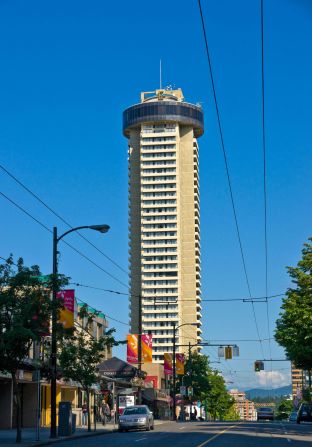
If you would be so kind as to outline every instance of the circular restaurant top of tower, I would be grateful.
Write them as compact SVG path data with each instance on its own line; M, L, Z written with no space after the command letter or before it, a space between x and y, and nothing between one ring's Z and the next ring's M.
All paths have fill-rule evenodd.
M194 137L200 137L204 132L204 125L203 112L202 107L181 101L178 101L174 99L170 100L164 98L163 100L152 99L130 107L123 112L123 134L128 137L131 129L138 127L143 124L162 122L176 122L183 125L191 125L194 129Z

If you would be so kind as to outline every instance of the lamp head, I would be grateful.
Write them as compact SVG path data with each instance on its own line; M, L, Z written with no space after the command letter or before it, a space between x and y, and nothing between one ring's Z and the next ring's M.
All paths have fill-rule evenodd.
M89 226L90 229L98 231L101 233L105 233L109 231L110 227L109 225L103 224L101 225L93 225Z

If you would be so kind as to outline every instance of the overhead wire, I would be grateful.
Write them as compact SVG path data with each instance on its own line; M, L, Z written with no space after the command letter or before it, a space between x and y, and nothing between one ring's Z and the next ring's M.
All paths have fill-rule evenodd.
M263 0L260 0L261 18L261 75L262 109L262 134L263 156L263 184L264 206L264 238L265 260L265 290L267 310L268 335L270 338L270 327L268 301L267 296L268 298L268 248L267 225L267 167L266 144L266 138L265 115L265 86L264 63L264 19ZM270 352L270 358L271 356L271 346L269 346Z
M264 62L264 15L263 0L260 0L261 43L261 86L262 108L262 138L263 160L263 188L264 210L264 241L265 263L265 293L266 297L268 296L268 248L267 225L267 167L266 144L266 137L265 114L265 85ZM269 314L269 304L267 297L266 299L266 310L267 326L269 341L269 353L271 360L272 358L272 354L270 338L271 334ZM272 360L270 364L271 374L272 372ZM272 387L272 373L271 375L271 389Z
M210 76L217 119L218 127L220 135L221 145L225 167L227 180L229 189L231 202L234 218L236 230L240 251L246 283L249 295L251 298L251 290L247 270L244 252L241 238L237 215L233 192L231 179L229 170L229 166L226 152L220 115L215 86L213 73L211 60L209 50L205 24L201 3L201 0L198 0L198 3L203 33L206 51ZM256 330L258 337L262 355L264 355L264 352L261 340L255 309L253 301L251 301L254 320Z
M105 312L102 312L105 316L108 319L119 323L124 325L129 326L129 323L124 322L113 317L109 315ZM86 306L90 306L91 305L78 298L76 298L77 300L78 301L82 303L88 305ZM6 258L2 256L0 256L0 259L7 261L8 258ZM13 262L11 263L16 266L17 266L17 264ZM116 292L115 293L121 294L123 293Z
M10 172L7 168L0 164L0 168L11 178L32 196L47 209L70 228L73 229L73 226L67 221L57 212L53 209L35 193L15 176ZM107 255L86 237L78 231L74 232L81 237L85 241L94 248L113 264L121 271L128 275L128 272L124 269L116 262L112 258Z
M78 287L88 288L111 293L132 297L137 297L141 296L129 293L98 287L75 282L69 283ZM247 299L243 298L238 298L234 299L228 298L230 299L201 299L201 302L213 302L236 301L241 301L243 302ZM175 304L179 302L194 302L194 299L179 299L176 301L169 301L159 302L156 304L165 304L163 305L171 304ZM283 296L286 294L282 293L281 294L277 294L266 297L268 298L270 299ZM265 297L253 297L252 299L256 301L264 299ZM144 299L153 301L155 299L152 297L143 297Z
M119 323L124 325L129 326L129 324L120 320L116 319L117 318L112 317L105 312L98 311L104 314L105 318ZM90 304L89 304L85 302L79 298L76 297L77 302L80 303L81 303L90 307ZM97 311L99 310L94 309Z
M99 269L107 275L128 289L128 285L124 283L106 270L98 264L71 244L64 240L60 241L69 247L90 263ZM39 225L47 231L52 234L53 233L51 229L49 228L21 206L14 201L5 194L4 193L0 191L0 195L2 196L21 211L33 220Z

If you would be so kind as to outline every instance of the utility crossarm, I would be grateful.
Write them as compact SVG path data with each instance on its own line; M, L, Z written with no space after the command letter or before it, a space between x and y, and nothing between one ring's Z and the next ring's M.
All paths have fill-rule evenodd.
M208 346L217 347L229 347L229 346L233 347L237 347L237 345L235 344L218 344L202 343L198 343L200 344L195 344L191 345L187 344L176 345L176 347L197 347L195 346L202 347Z
M287 361L288 362L292 360L288 359L256 359L259 361L266 362L264 361L269 362L279 362L279 361L283 362Z

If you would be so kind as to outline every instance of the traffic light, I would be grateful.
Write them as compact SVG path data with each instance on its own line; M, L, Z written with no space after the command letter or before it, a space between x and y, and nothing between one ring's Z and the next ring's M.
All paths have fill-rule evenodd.
M254 362L254 371L257 372L261 372L259 371L264 370L264 365L262 361L258 361L258 360Z
M232 359L232 347L230 346L226 347L225 348L225 360Z

